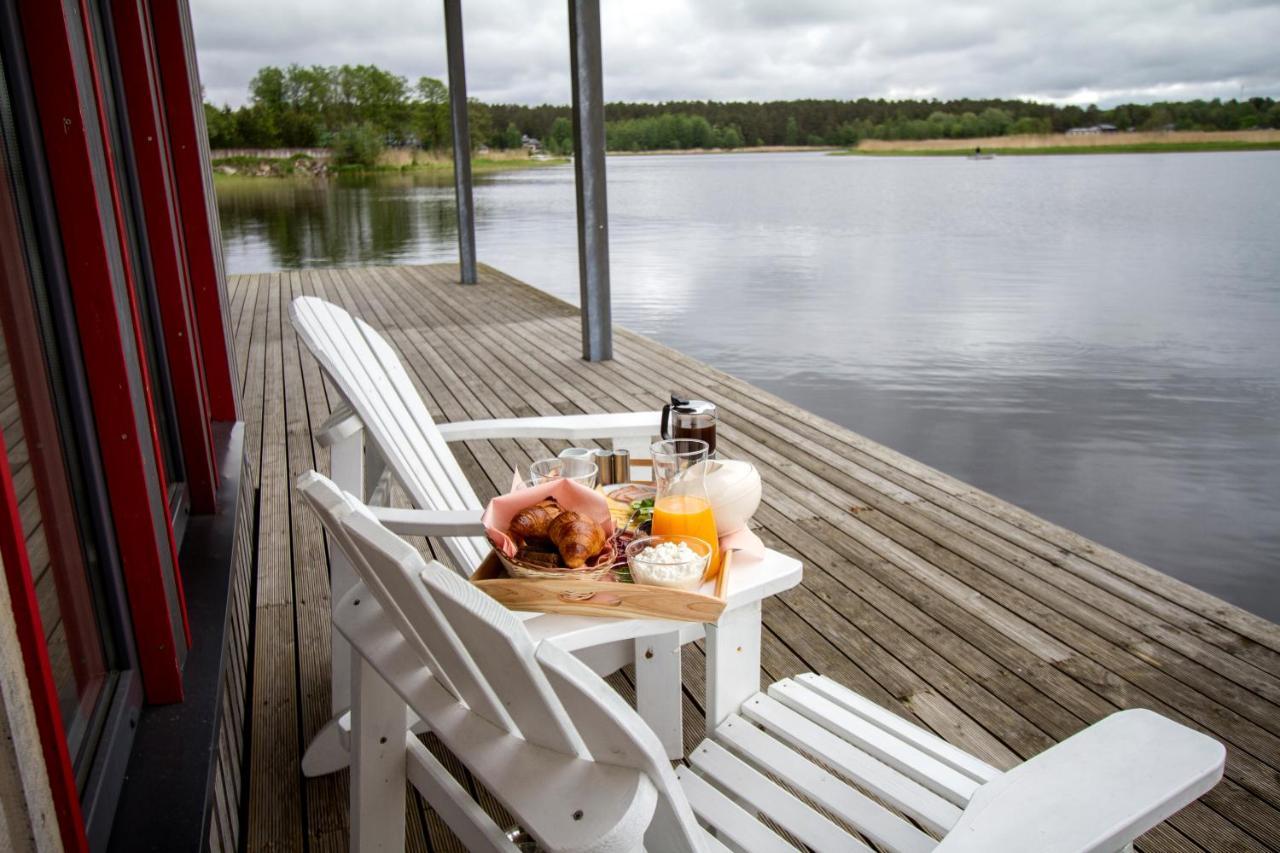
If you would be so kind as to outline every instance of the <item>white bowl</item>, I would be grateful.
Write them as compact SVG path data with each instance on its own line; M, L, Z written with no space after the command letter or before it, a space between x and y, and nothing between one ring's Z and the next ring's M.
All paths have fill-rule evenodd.
M633 581L638 584L658 586L684 590L695 590L701 587L713 546L699 538L678 534L667 535L658 535L635 539L626 548L626 557ZM695 554L695 559L673 563L653 563L639 559L639 555L649 546L655 546L664 543L685 543Z

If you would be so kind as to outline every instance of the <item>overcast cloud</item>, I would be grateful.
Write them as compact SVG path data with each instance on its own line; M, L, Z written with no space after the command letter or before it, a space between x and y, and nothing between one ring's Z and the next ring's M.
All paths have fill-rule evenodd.
M1085 104L1280 95L1280 2L1259 0L1002 0L960 4L922 0L606 0L602 5L606 99L655 101L683 99L756 100L814 98L1000 96ZM240 105L251 77L262 65L372 63L410 78L446 77L441 2L429 0L191 0L201 74L209 101ZM463 4L469 93L488 102L568 103L567 10L564 0L467 0Z

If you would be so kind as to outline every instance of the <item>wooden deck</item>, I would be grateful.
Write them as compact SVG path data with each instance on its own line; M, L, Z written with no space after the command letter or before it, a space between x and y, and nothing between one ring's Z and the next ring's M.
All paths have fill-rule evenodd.
M230 296L249 450L258 489L256 591L246 810L247 850L325 850L346 848L346 773L305 781L299 773L300 751L329 716L329 611L325 541L290 486L309 467L328 472L328 455L311 436L337 399L287 323L288 300L309 293L336 302L381 328L402 354L438 420L656 408L674 386L721 407L720 446L729 456L753 460L764 476L767 498L756 519L768 543L805 561L804 585L765 604L764 678L771 680L802 671L824 672L999 766L1013 765L1118 708L1144 706L1210 733L1228 746L1227 777L1213 792L1140 840L1142 850L1242 850L1271 848L1280 838L1280 628L641 336L618 329L612 363L583 363L576 309L488 268L475 287L456 286L454 266L322 270L232 277ZM467 444L461 462L483 500L510 481L512 467L562 445L499 441ZM429 808L411 794L411 850L461 849ZM704 655L694 649L685 653L686 742L700 738ZM623 673L613 681L625 693L631 684Z

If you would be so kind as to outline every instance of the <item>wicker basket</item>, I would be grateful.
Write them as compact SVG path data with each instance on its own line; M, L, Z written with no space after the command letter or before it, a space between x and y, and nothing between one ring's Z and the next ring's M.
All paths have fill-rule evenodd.
M611 571L614 561L613 556L614 552L612 541L605 546L609 554L597 558L600 562L595 566L576 569L564 568L554 568L523 562L507 556L494 548L494 553L512 578L539 579L600 581Z

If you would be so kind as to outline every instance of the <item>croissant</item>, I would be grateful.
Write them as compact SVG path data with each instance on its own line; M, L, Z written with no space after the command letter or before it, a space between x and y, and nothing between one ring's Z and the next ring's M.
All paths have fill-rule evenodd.
M552 543L556 545L567 567L572 569L581 568L587 560L599 553L605 543L605 533L600 524L588 517L573 511L563 511L552 520L548 528L548 533Z
M552 498L518 511L510 522L509 532L524 539L545 539L549 537L548 528L552 521L563 512L561 508Z

